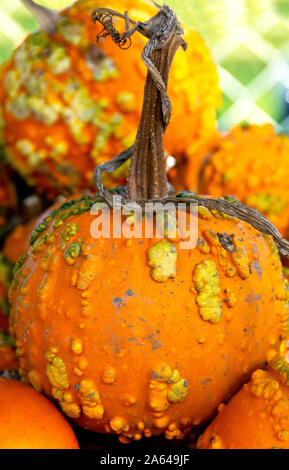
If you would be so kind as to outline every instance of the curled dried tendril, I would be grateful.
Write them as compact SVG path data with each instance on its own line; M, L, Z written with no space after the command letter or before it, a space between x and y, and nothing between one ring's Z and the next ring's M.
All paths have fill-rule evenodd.
M112 14L109 10L105 10L95 9L92 14L92 19L94 23L99 22L103 27L102 31L97 35L97 42L100 38L104 38L109 35L110 35L114 42L122 49L128 49L131 45L131 40L130 36L126 36L129 30L122 34L119 33L113 25L113 18ZM127 11L124 18L127 18Z

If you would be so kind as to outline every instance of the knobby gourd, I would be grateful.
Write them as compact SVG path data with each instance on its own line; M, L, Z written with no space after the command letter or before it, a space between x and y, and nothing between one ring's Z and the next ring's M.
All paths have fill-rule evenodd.
M246 204L256 209L267 217L279 230L283 236L287 237L289 228L289 138L284 135L277 135L272 125L268 124L261 126L257 125L239 126L235 127L226 136L220 136L215 149L211 153L201 169L199 181L199 191L215 196L222 196L232 194Z
M141 118L134 145L110 161L96 168L94 178L98 191L96 196L87 195L75 200L68 201L45 217L31 235L29 251L19 258L9 295L11 304L11 332L15 335L22 379L57 402L65 415L75 423L93 431L117 434L122 443L153 435L164 434L168 439L181 438L192 428L208 421L215 413L219 404L228 399L247 381L254 370L265 366L288 333L288 300L275 240L283 254L288 254L288 244L268 221L255 211L231 200L199 197L190 192L173 195L167 180L163 135L170 119L171 105L166 91L170 66L177 48L186 46L178 19L170 8L164 6L147 22L133 23L134 41L138 32L149 39L141 57L148 68ZM164 233L160 233L158 212L150 217L138 217L130 205L129 213L118 212L112 204L117 193L119 210L128 202L144 207L147 202L182 204L183 211L177 211L178 231L171 230L172 214L168 210ZM130 171L127 187L108 191L100 184L103 171L111 173L130 158ZM188 236L181 231L181 212L184 216L186 230L198 224L196 247L183 250L181 243ZM112 11L110 16L124 19L128 24L128 16ZM102 227L108 227L107 233L99 237L95 234ZM101 12L106 13L105 8L93 11L93 17ZM149 237L144 236L144 225L148 229ZM184 209L198 208L193 214ZM126 31L123 39L129 37L132 31ZM113 223L118 216L115 231ZM99 210L104 207L99 220Z
M22 0L38 17L42 27L36 32L28 36L15 51L12 58L2 69L0 88L0 106L2 137L6 147L6 156L13 167L32 185L52 199L58 194L73 194L82 189L92 188L92 175L95 166L107 160L134 142L141 109L141 90L146 71L145 66L138 60L145 42L141 35L127 52L123 50L110 38L95 40L96 35L101 35L102 25L94 26L89 17L92 9L103 4L98 0L80 0L57 14L41 7L30 0ZM188 29L187 35L190 45L188 53L178 52L172 71L170 93L175 102L172 124L165 141L168 152L177 156L182 154L188 147L204 141L214 132L216 124L215 111L220 101L217 72L209 50L197 32ZM121 5L136 19L150 18L153 6L148 0L137 1L125 0ZM112 175L106 175L105 184L125 183L128 169L126 165ZM107 0L106 6L112 8L120 4L115 0ZM116 17L115 27L121 32L123 25ZM109 15L102 19L109 26Z

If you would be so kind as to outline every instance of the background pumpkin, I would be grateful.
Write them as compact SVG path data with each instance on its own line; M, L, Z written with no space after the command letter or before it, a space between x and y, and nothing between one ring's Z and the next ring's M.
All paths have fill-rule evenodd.
M101 26L97 29L90 19L91 11L97 6L97 2L90 0L81 0L62 12L54 34L50 34L40 31L32 34L17 48L12 58L3 68L1 76L0 95L3 118L3 138L6 145L6 153L11 165L31 184L51 198L60 193L74 193L83 188L91 187L91 178L94 167L130 145L134 140L140 115L145 68L139 61L144 42L140 34L134 38L134 46L128 51L122 51L109 38L96 44L96 34L101 31ZM195 146L207 139L215 130L215 111L220 102L220 93L215 65L203 39L193 30L187 32L191 47L186 55L179 51L171 75L179 80L171 82L170 93L175 100L174 113L170 130L165 138L168 152L177 156L185 152L193 137ZM148 18L153 9L148 1L140 1L135 9L135 2L127 0L121 4L135 18ZM122 170L104 182L108 185L116 182L124 182L127 174L127 165ZM120 3L114 0L108 0L105 5L112 8ZM132 79L130 70L136 71Z
M289 449L289 414L288 361L280 358L275 358L267 371L258 370L253 373L250 382L243 387L230 401L227 405L221 405L217 416L199 439L197 447L201 449L270 449L274 448Z
M23 384L15 380L0 377L0 392L1 396L0 409L1 416L0 429L0 449L78 449L78 443L71 427L54 405L42 395Z
M200 173L199 182L199 191L215 196L234 195L243 203L256 209L267 217L279 230L283 236L287 236L289 227L289 138L284 135L277 135L272 125L268 124L261 126L256 125L238 126L220 139L216 149L211 152Z

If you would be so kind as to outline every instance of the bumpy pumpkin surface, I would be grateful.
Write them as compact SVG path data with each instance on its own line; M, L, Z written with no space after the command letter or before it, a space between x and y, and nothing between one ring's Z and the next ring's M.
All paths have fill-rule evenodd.
M12 58L2 69L0 89L0 105L2 109L3 137L10 162L27 181L51 197L59 193L73 193L82 188L90 187L93 167L133 144L141 111L143 86L146 69L140 60L145 41L141 35L133 37L134 45L127 51L123 51L109 37L96 43L96 34L101 32L102 25L95 26L90 19L91 11L98 6L104 6L103 2L91 0L81 0L62 12L55 33L51 34L41 31L31 34L16 50ZM175 102L173 117L165 142L168 152L177 156L186 149L193 138L196 143L202 143L215 129L215 112L220 100L216 68L209 51L199 33L188 31L187 36L190 46L186 54L179 50L172 71L172 78L178 79L175 85L172 79L169 91ZM151 16L152 6L146 1L139 1L136 8L134 1L126 0L121 4L122 10L128 10L132 18L146 20ZM106 181L106 186L116 181L123 182L127 175L127 164ZM107 0L104 5L111 8L119 8L119 1ZM116 28L123 32L123 20L114 22Z
M1 416L0 425L0 449L79 449L77 440L70 425L52 403L42 395L18 381L5 378L0 378L0 393L1 397L0 406L0 412Z
M219 406L219 411L217 416L199 439L197 447L201 449L250 449L289 448L289 399L288 362L285 358L275 357L267 371L258 370L253 373L251 379L230 401L227 406L223 404ZM280 349L284 349L284 341Z
M244 203L256 209L270 219L277 227L283 236L288 235L289 221L289 138L283 135L277 135L271 125L258 126L253 125L245 127L238 126L220 140L218 147L210 156L200 175L199 190L207 194L220 196L231 194L235 196Z
M95 228L97 217L89 212L95 202L90 196L71 201L52 212L32 233L30 250L19 259L10 293L11 309L11 327L16 339L21 373L25 381L56 400L65 414L82 426L98 432L117 433L123 442L165 432L166 438L182 437L187 430L208 420L215 412L219 403L228 398L241 386L255 369L263 366L288 329L288 314L287 295L282 276L280 260L272 241L247 225L201 207L199 211L199 236L197 248L180 250L180 239L138 238L127 239L119 233L119 228L128 228L132 220L122 219L118 228L119 238L93 238L90 230ZM133 228L141 228L140 222L134 221ZM104 222L112 219L108 210Z

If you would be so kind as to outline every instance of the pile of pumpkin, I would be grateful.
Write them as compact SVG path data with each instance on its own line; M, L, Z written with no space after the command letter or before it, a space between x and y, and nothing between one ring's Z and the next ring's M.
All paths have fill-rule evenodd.
M197 448L289 448L289 291L286 273L272 237L262 234L248 223L202 206L198 206L198 239L195 249L180 250L180 239L166 232L163 238L93 238L90 229L99 200L93 184L94 167L108 161L134 143L141 114L146 68L140 56L147 40L136 32L129 50L122 50L110 35L96 42L97 26L91 20L91 13L97 6L120 10L118 0L79 0L60 13L48 12L31 1L22 0L39 18L40 28L23 41L0 71L0 216L1 255L0 263L0 448L79 448L73 429L80 427L99 433L116 434L121 442L127 443L147 437L164 435L169 440L183 440L192 432L198 436ZM186 197L198 193L218 197L234 196L269 218L285 238L289 233L289 138L275 133L271 124L238 126L225 134L217 130L215 114L220 102L217 72L209 50L197 32L188 29L184 36L188 44L187 52L178 49L171 68L168 94L172 102L172 118L164 137L166 153L175 164L168 170L169 182ZM156 14L156 7L146 0L123 0L120 7L134 20L146 21ZM109 188L126 184L130 169L126 162L110 174L105 174L102 183ZM113 17L115 31L123 30L123 18ZM122 216L121 225L128 225L128 218Z

